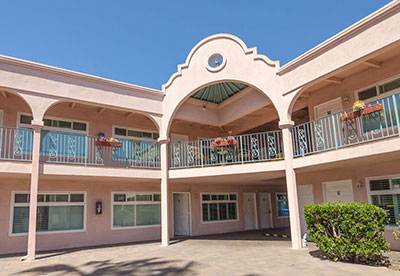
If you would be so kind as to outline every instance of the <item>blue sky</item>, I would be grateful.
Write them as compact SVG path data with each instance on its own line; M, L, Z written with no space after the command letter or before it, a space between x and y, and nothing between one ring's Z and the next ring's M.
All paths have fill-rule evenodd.
M281 66L389 2L388 0L345 0L323 1L305 0L301 1L267 0L262 1L210 0L185 1L117 0L68 0L61 1L21 0L0 0L0 54L6 55L144 86L159 89L176 70L178 64L183 63L191 49L196 43L205 37L217 33L230 33L239 37L250 47L257 46L259 53L266 55L273 60L280 60Z

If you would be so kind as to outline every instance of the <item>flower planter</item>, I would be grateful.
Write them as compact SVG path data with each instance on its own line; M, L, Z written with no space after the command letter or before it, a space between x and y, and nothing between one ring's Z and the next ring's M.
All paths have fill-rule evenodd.
M236 140L230 141L224 140L218 143L219 142L212 142L211 145L213 147L219 147L223 146L236 145L237 143L237 141Z
M124 145L120 142L114 142L104 141L96 140L95 143L96 146L114 147L118 147L119 148L123 146Z
M344 114L340 116L340 120L343 121L353 120L354 119L363 116L361 115L365 115L369 114L383 110L383 105L381 104L376 104L372 105L367 105L362 112L361 110L358 111L353 111L345 113Z

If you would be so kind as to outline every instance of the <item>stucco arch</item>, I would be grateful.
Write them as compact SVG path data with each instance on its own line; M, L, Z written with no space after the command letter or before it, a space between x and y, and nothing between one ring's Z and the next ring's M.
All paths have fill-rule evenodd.
M157 114L148 113L135 110L129 110L121 109L122 111L136 113L144 116L150 120L154 125L156 129L159 133L160 130L161 118L161 116ZM59 99L49 102L44 111L43 110L42 119L43 119L47 112L59 104L64 103L78 103L90 105L92 103L82 102L78 102L73 100L67 99ZM110 107L109 110L115 109ZM101 107L103 106L98 106Z
M285 112L286 110L282 95L280 93L282 87L280 77L276 74L279 67L279 61L271 61L268 57L258 54L256 48L247 48L243 41L235 36L228 34L217 34L206 38L199 42L191 51L186 59L186 63L178 66L178 70L162 88L164 93L162 126L160 134L162 138L168 137L171 122L180 105L195 91L210 84L226 81L234 81L246 84L255 88L269 98L277 111L279 119L286 118ZM220 54L224 60L223 66L219 70L211 71L208 67L209 58L215 54Z
M0 89L3 91L9 93L16 96L17 97L25 103L29 109L31 114L33 114L33 112L32 103L28 100L30 99L25 98L24 95L17 91L12 89L2 88Z

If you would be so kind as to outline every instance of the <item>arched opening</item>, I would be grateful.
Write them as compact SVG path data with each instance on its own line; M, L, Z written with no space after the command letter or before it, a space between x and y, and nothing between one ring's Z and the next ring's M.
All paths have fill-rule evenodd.
M98 166L156 168L160 166L158 138L158 126L149 116L139 113L80 103L61 101L49 107L44 116L44 126L41 139L41 152L42 162L49 162L88 165Z
M263 93L253 86L237 81L222 81L202 86L195 90L186 97L175 111L170 123L171 153L170 168L182 168L233 164L277 160L283 159L283 149L281 133L278 126L279 118L278 113L270 99Z
M0 88L0 160L30 161L32 157L33 138L33 134L31 129L25 127L25 123L30 124L32 119L31 112L32 114L31 108L27 102L19 95L9 90Z

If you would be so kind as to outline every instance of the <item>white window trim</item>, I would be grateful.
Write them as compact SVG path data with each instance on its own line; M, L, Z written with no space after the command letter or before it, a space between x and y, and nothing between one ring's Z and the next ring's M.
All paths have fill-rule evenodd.
M75 130L71 128L72 129L61 128L46 126L43 127L44 130L56 131L61 132L71 133L82 134L88 135L89 131L89 122L87 121L78 120L66 118L57 117L49 116L45 116L43 120L45 119L56 120L60 120L73 123L74 122L81 123L85 123L86 125L86 131ZM17 115L17 127L25 127L29 128L33 127L29 124L26 124L20 123L20 117L21 115L32 116L32 114L20 112L18 112Z
M223 223L230 222L235 222L239 221L239 202L238 193L234 192L222 192L224 193L218 192L203 192L205 193L200 193L200 206L201 224ZM208 203L236 203L236 210L237 218L235 219L220 220L210 221L203 221L202 206L203 202ZM228 199L230 194L235 194L236 196L236 200L211 200L203 201L203 195L228 195Z
M86 232L86 225L87 217L86 213L87 207L86 208L87 202L87 191L40 191L37 195L44 194L84 194L83 210L84 214L83 215L83 229L69 230L63 230L41 231L36 231L36 234L41 235L54 234L71 233ZM12 233L13 223L14 208L19 206L24 207L29 207L29 203L15 203L15 194L23 193L30 195L30 192L25 190L16 190L11 192L10 208L9 229L9 237L18 236L24 236L29 234L27 233ZM37 202L37 206L82 206L82 202Z
M275 192L276 205L277 209L277 218L289 218L290 215L286 216L279 216L279 207L278 202L282 200L278 200L278 194L281 194L286 195L287 199L287 201L289 200L287 196L287 192ZM288 203L289 205L289 202Z
M372 204L371 196L374 195L391 195L398 192L399 195L400 193L400 189L393 189L392 186L393 182L392 181L393 178L400 178L400 174L395 174L393 175L387 175L370 177L366 177L365 185L367 185L367 190L368 204ZM370 181L373 180L380 180L382 179L389 179L390 189L390 190L375 191L371 191L370 188ZM391 225L387 225L386 227L385 225L385 229L396 229L399 227Z
M161 205L161 201L139 201L121 202L114 202L114 194L126 194L135 195L152 194L154 198L154 194L161 195L161 193L159 192L143 191L138 192L138 191L134 192L130 191L112 191L111 194L111 230L124 230L133 229L148 228L161 227L161 224L151 225L134 226L120 227L114 227L113 222L114 204L119 205L135 205L139 204L137 202L141 205L153 205L160 204L160 208L162 208ZM136 220L136 216L135 214L135 218ZM162 209L161 212L162 214Z
M374 97L366 100L364 101L367 103L378 100L382 98L384 98L400 92L400 87L392 90L385 93L381 94L379 90L379 86L386 83L390 82L396 79L400 78L400 74L398 74L396 75L391 77L375 83L369 85L362 88L358 89L354 92L355 94L355 99L359 100L359 92L361 92L370 88L375 87L375 88L377 92L377 96Z
M126 127L126 126L113 125L112 128L113 137L123 139L135 140L146 141L152 141L156 142L157 140L158 139L153 139L140 137L136 137L125 135L127 136L117 135L115 133L115 128L120 128L128 130L143 132L156 133L158 134L158 131L135 128Z

